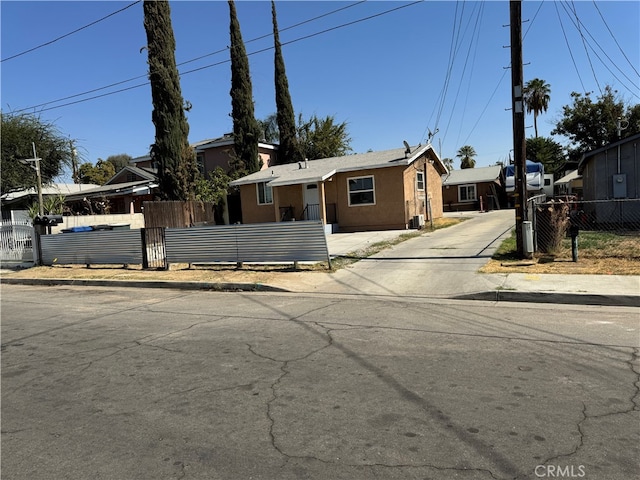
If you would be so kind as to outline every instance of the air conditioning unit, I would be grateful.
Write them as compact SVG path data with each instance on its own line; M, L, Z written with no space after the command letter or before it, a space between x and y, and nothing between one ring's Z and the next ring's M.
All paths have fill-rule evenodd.
M424 228L425 224L425 216L424 214L420 214L413 217L413 222L412 224L414 228L419 229Z

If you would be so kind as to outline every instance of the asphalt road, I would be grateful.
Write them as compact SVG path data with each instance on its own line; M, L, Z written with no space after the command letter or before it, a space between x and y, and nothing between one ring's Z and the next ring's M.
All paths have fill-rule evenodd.
M2 479L152 479L508 479L571 478L627 480L640 475L640 355L638 310L626 307L588 307L329 295L194 292L176 290L2 285Z

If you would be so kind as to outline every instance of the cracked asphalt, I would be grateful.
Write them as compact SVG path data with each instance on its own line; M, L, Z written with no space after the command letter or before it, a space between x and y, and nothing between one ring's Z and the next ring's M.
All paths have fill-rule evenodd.
M271 293L230 293L145 289L0 285L2 316L2 479L390 479L508 479L573 478L627 480L640 475L640 332L637 308L534 304L368 296Z

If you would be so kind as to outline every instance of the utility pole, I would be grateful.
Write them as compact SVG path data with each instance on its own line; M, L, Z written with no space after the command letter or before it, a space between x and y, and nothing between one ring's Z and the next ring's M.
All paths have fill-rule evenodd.
M69 139L71 156L72 172L72 179L75 184L79 183L78 173L77 152L75 148L73 140Z
M41 159L37 157L35 144L36 143L32 142L33 152L33 158L17 160L21 163L28 164L33 161L35 165L29 165L35 170L37 183L36 185L38 197L39 211L39 215L40 217L44 216L42 185L40 162Z
M29 165L34 169L36 173L38 201L39 217L41 220L44 215L43 195L42 188L42 182L40 164L41 159L37 157L36 151L35 142L32 142L33 152L33 158L17 160L21 163L28 164L34 161L34 165ZM42 254L41 249L40 236L44 234L44 227L37 222L34 222L34 234L32 240L32 244L34 251L34 262L37 266L41 264Z
M515 189L514 195L515 203L516 236L517 252L520 258L525 258L526 254L524 246L523 231L523 223L527 218L526 161L525 123L523 97L523 76L521 0L511 0L510 5L510 29L511 51L512 95L512 107L514 151Z

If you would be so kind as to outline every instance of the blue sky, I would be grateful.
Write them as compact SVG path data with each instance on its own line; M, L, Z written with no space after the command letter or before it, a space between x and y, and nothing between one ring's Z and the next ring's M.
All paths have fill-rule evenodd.
M395 1L278 1L276 6L285 63L294 109L305 117L333 115L338 122L347 122L354 153L403 147L403 139L411 144L426 143L428 131L437 132L432 142L442 157L454 158L459 147L470 144L477 151L477 167L507 161L512 147L510 50L509 3L502 1L468 2L444 1L405 2ZM115 154L145 155L154 139L150 88L145 75L147 67L142 3L127 2L49 1L1 1L1 110L37 112L43 120L54 122L62 134L76 140L82 159L94 163ZM630 104L640 103L640 1L524 1L522 6L524 75L525 81L538 77L551 86L550 110L538 118L539 135L548 136L573 91L598 93L609 83ZM191 142L217 137L232 131L229 53L229 14L227 1L172 1L171 8L183 97L194 106L188 114ZM275 111L271 11L269 1L237 1L236 8L250 62L256 117L262 119ZM533 116L526 116L527 136L533 136ZM567 139L555 137L563 145Z

